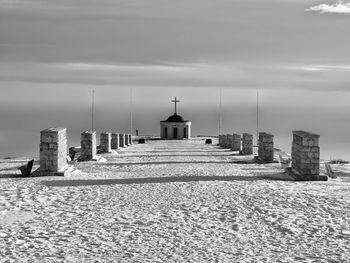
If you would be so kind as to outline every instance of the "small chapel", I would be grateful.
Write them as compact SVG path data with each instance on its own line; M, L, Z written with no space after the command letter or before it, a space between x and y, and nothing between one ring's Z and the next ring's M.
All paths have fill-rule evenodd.
M175 96L175 99L170 102L174 102L175 106L175 113L163 121L160 121L160 138L163 139L190 139L191 137L191 121L187 120L186 120L181 116L177 114L177 103L180 102Z

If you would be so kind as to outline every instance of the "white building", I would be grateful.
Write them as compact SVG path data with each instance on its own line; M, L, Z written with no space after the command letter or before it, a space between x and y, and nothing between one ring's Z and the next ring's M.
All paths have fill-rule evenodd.
M192 121L184 120L182 116L176 114L176 104L178 101L175 96L175 100L171 101L175 103L175 113L166 120L164 121L160 121L160 135L161 139L190 139L191 137L191 122Z

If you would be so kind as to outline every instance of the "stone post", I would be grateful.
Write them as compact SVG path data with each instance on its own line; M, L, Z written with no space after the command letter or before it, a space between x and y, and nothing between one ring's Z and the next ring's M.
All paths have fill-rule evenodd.
M266 162L273 162L274 158L274 146L273 139L274 135L268 133L262 132L259 133L258 152L258 156L261 161Z
M233 134L232 137L232 145L231 150L234 151L240 151L241 149L241 136L238 134Z
M125 141L125 134L119 134L119 146L124 148L125 146L126 148Z
M111 148L114 149L119 149L119 133L112 133L111 136Z
M233 136L230 134L225 135L227 136L226 148L227 148L231 149L232 147L233 140Z
M125 138L125 145L127 146L131 145L129 143L129 134L124 134Z
M310 180L319 177L320 156L319 139L320 135L314 134L308 132L302 131L293 131L292 156L292 171L300 175L301 175L301 179Z
M221 145L219 146L224 147L225 141L225 136L223 133L221 136Z
M227 143L227 135L222 135L222 147L225 148Z
M67 128L50 128L41 131L40 142L40 171L42 174L51 175L62 172L68 167L67 160Z
M220 146L223 147L224 147L225 140L225 136L223 133L221 136L221 141Z
M253 135L248 133L243 133L242 144L242 154L245 155L249 155L253 154Z
M86 131L81 134L81 155L79 160L82 161L95 160L97 159L96 140L96 131Z
M109 132L104 132L100 134L100 142L101 152L109 153L112 152L111 141L111 133Z
M129 144L132 145L133 144L132 139L132 134L129 134Z

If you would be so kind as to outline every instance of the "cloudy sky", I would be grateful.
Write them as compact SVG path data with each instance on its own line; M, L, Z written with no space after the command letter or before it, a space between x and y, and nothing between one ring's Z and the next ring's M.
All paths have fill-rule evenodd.
M349 88L350 84L350 1L316 0L140 0L0 0L0 155L16 155L37 152L39 130L52 126L68 127L72 145L78 143L81 130L90 129L90 98L92 88L96 93L96 131L111 130L129 131L130 93L132 89L134 126L145 134L159 134L158 122L172 114L171 98L177 96L181 100L179 111L184 117L193 121L193 129L195 134L217 134L219 89L222 89L222 131L255 132L255 95L259 91L261 103L261 128L289 141L291 129L308 129L322 134L327 155L345 153L345 148L350 148ZM333 146L332 137L339 141L337 148ZM276 140L284 147L289 147L284 140Z

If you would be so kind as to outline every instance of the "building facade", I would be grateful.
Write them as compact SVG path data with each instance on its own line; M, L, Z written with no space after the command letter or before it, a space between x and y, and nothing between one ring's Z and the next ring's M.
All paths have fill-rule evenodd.
M191 137L191 121L185 120L184 120L182 116L175 114L171 116L166 120L164 121L160 121L160 138L163 139L190 139Z

